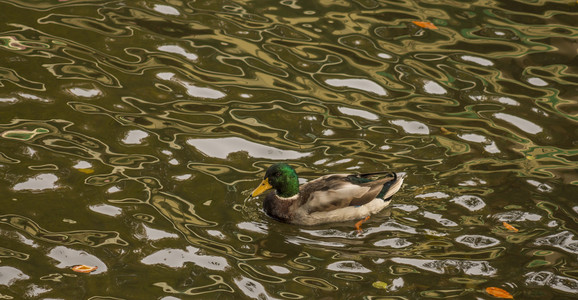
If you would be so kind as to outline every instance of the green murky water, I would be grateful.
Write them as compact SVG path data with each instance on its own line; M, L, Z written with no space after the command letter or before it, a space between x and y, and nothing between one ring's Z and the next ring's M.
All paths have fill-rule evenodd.
M249 298L308 299L497 299L485 292L486 287L500 287L519 299L569 299L578 297L578 171L578 4L574 1L344 1L167 1L13 0L0 2L0 299L230 299ZM365 222L361 233L354 231L353 222L303 228L279 223L263 214L259 199L245 200L271 162L290 162L306 180L329 173L395 170L408 176L393 206ZM71 267L81 264L99 267L90 274L72 272ZM430 21L436 28L422 28L413 21Z

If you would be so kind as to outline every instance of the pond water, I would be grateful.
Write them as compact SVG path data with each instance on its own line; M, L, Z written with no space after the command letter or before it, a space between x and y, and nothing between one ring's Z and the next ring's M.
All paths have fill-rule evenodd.
M496 299L485 290L490 287L502 288L516 299L572 299L578 297L578 123L578 3L572 0L556 1L335 1L183 1L0 0L0 202L0 299L427 299L431 298ZM271 163L290 162L305 181L328 173L393 171L408 175L391 207L370 218L357 233L352 222L303 227L277 222L264 214L260 198L247 199ZM74 265L95 266L99 269L88 274L71 271Z

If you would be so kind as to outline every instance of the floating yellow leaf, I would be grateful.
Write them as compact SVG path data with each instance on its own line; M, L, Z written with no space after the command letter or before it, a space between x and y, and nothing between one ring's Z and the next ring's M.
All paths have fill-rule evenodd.
M442 134L446 135L455 134L455 132L453 132L443 127L440 128Z
M503 226L507 229L515 232L518 232L519 230L513 226L507 223L508 222L503 222Z
M96 266L78 265L77 265L72 268L73 271L81 273L89 273L94 271L98 268Z
M485 291L489 294L495 297L507 299L513 299L513 296L508 292L500 288L494 287L487 287Z
M77 170L83 173L88 174L94 173L94 169L86 168L80 168L82 169L79 169Z
M418 26L423 28L430 29L438 29L438 27L434 25L434 24L430 22L418 21L413 21L411 22Z
M387 283L380 281L375 281L377 282L373 282L372 286L375 288L382 289L387 289Z

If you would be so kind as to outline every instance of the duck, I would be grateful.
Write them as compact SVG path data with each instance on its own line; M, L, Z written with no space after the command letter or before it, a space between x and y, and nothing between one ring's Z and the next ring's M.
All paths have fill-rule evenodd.
M361 223L367 220L369 216L378 213L390 204L393 195L399 191L402 186L405 176L399 176L394 172L377 172L361 174L331 174L323 176L300 185L298 176L294 168L285 163L277 163L268 167L263 179L257 188L251 193L251 197L256 197L268 191L263 201L263 208L266 214L279 221L299 225L317 225L362 219L355 225L359 232ZM378 179L371 179L377 175L387 175Z

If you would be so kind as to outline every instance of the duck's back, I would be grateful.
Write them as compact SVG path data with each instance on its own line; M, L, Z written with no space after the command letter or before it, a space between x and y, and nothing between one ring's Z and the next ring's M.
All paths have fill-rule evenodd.
M388 177L376 180L372 180L358 175L342 174L335 174L333 175L327 175L311 181L305 184L300 187L301 205L305 209L310 213L317 212L329 211L349 206L358 206L366 204L377 198L384 188L387 183L392 181L395 177Z

